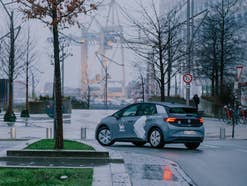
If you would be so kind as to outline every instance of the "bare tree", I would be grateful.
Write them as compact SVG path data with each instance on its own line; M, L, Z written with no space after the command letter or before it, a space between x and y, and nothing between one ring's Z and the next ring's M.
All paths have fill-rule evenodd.
M28 18L33 19L38 19L47 25L52 29L53 37L54 66L55 92L55 108L56 112L54 114L54 123L56 124L55 149L63 149L63 129L62 106L61 83L60 63L59 36L59 29L68 24L72 25L76 23L76 19L80 13L86 14L88 11L95 10L97 6L97 4L92 3L88 0L48 0L44 1L34 0L31 1L27 0L18 0L22 5L20 9Z
M213 5L210 9L210 11L203 24L198 35L198 39L200 44L196 47L197 49L197 61L200 61L198 69L197 67L197 72L201 77L205 77L211 79L212 96L219 96L224 97L226 91L229 84L233 82L235 73L233 70L236 65L243 63L244 59L244 55L243 47L244 41L241 36L242 25L238 24L238 20L237 20L235 15L241 2L240 0L223 0Z
M140 89L139 88L140 92L139 92L141 96L140 96L143 102L145 101L145 88L146 90L145 83L145 77L146 73L145 73L146 71L144 67L140 65L142 64L139 63L137 63L133 66L137 69L138 73L137 81L137 85Z
M4 121L15 121L16 117L13 111L13 85L14 81L23 71L23 61L24 51L22 46L21 45L23 44L22 40L17 40L17 36L14 32L12 28L13 28L13 19L12 19L10 25L11 25L9 29L11 30L9 36L10 37L8 37L2 41L1 52L1 70L3 74L8 80L8 88L9 92L8 99L8 107L6 112L4 116ZM11 16L12 18L13 14L12 12Z
M29 87L30 81L29 83L30 76L30 72L33 71L34 71L36 61L35 54L36 54L35 47L32 41L30 34L30 28L28 25L27 32L26 46L25 53L25 86L26 90L25 111L24 109L21 113L21 117L29 117Z
M153 0L152 1L149 9L146 8L140 3L142 20L136 20L129 18L132 24L140 31L143 36L138 38L137 40L127 40L130 49L131 49L139 56L145 60L142 61L153 66L153 71L154 77L159 86L161 96L160 100L165 102L165 86L167 83L167 94L170 95L171 79L177 72L179 69L178 61L182 59L185 55L184 48L179 31L181 31L182 27L184 23L179 23L178 20L179 15L177 9L174 9L163 15L158 14L157 7ZM153 56L150 58L150 54Z
M0 2L4 9L6 14L9 19L9 42L4 42L3 50L5 50L5 54L9 55L8 56L2 57L2 65L6 67L2 69L7 75L8 79L9 94L8 99L8 107L6 112L4 116L4 121L16 121L16 117L13 111L13 82L16 77L18 74L18 64L15 63L16 59L20 58L22 55L22 51L21 54L16 54L16 46L15 48L17 37L20 31L20 26L19 26L15 28L14 25L14 12L9 10L5 3L4 3L0 0ZM8 59L5 58L7 57Z

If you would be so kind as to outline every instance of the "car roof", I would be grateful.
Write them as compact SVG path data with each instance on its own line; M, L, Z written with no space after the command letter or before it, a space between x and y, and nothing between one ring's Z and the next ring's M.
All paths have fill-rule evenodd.
M141 103L145 103L150 104L150 103L154 104L158 104L163 105L169 107L181 107L194 108L194 107L179 103L171 102L138 102Z

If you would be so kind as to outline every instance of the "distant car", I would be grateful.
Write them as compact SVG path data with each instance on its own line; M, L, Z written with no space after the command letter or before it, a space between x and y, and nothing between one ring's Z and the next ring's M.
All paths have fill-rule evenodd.
M204 132L203 119L199 115L196 108L184 105L173 103L144 103L138 103L132 104L101 120L96 128L95 137L100 144L104 146L109 146L116 142L131 142L137 146L142 146L146 143L150 143L152 147L161 148L167 143L183 143L189 149L196 149L204 139Z

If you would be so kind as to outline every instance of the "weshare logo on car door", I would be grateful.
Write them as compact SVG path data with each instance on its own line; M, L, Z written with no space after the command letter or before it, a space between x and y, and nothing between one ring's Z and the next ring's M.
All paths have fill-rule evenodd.
M145 134L144 125L145 127L147 117L145 116L143 116L139 118L134 124L134 130L138 138L146 139L145 138Z

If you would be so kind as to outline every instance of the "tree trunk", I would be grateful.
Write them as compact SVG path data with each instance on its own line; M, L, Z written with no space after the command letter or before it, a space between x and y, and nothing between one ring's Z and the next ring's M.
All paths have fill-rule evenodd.
M168 70L168 75L167 73L168 78L167 93L168 98L170 96L171 80L171 72L172 70L171 65L172 67L171 62L172 64L171 53L172 52L171 49L172 51L171 45L171 41L172 43L171 38L171 31L170 26L169 24L168 37L168 68L167 66Z
M221 9L222 16L221 33L221 37L220 42L221 48L220 65L220 95L223 95L224 91L224 64L225 66L224 57L225 57L224 54L224 48L225 32L225 17L224 13L225 15L224 8L224 1L222 0L222 11Z
M30 34L29 30L30 31L28 27L28 35L27 46L26 61L26 110L28 114L29 112L29 102L28 97L29 93L28 89L29 87L28 82L29 84L29 76L28 72L29 68L29 54L30 38Z
M211 83L211 96L214 96L215 94L215 80L214 73L215 73L213 68Z
M14 70L14 66L15 50L14 46L15 42L14 24L13 21L13 12L11 12L10 23L10 47L9 64L9 101L7 113L10 114L14 113L13 112L13 82Z
M214 38L213 45L213 63L212 78L212 96L215 96L218 88L217 81L217 79L216 75L218 70L217 67L217 60L216 47L217 43L216 39L218 38Z
M64 145L63 136L63 132L62 105L61 86L61 77L60 68L59 49L59 36L58 31L57 14L56 10L57 8L57 4L55 3L53 3L53 9L52 13L53 17L53 36L54 56L54 63L55 87L55 99L54 103L55 109L54 118L56 126L55 146L55 149L63 149Z
M215 95L218 96L219 94L219 74L218 70L219 72L218 68L216 68L215 77Z
M165 100L165 79L164 81L165 77L164 69L163 58L161 46L162 47L160 44L159 53L160 69L160 77L161 79L160 84L161 82L160 88L161 98L161 102L164 102Z
M144 79L142 75L141 74L141 79L142 93L142 100L144 103L145 99L145 92Z

